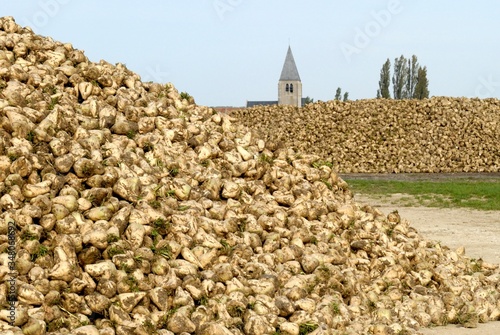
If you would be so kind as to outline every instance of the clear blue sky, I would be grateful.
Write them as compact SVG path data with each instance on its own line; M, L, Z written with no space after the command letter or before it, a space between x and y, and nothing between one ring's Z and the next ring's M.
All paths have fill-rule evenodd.
M351 99L374 98L377 92L380 69L387 58L393 59L403 54L408 58L416 54L420 64L427 66L430 92L433 96L500 97L500 0L465 1L461 0L399 0L329 1L267 0L160 0L153 1L107 0L0 0L0 16L13 16L19 24L31 26L37 34L50 36L59 41L72 43L75 48L82 49L92 61L106 60L112 63L120 62L139 74L144 81L171 82L181 91L186 91L195 97L198 104L213 106L222 105L243 106L247 100L277 100L277 84L288 46L290 42L303 85L303 95L319 100L333 99L337 86L348 92Z

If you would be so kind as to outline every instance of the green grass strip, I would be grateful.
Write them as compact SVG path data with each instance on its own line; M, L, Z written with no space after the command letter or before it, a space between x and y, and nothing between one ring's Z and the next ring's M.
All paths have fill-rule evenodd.
M500 181L478 181L470 180L448 181L398 181L346 179L346 180L354 194L361 194L383 196L387 196L398 193L410 195L414 197L417 204L433 207L460 207L471 208L481 210L500 210Z

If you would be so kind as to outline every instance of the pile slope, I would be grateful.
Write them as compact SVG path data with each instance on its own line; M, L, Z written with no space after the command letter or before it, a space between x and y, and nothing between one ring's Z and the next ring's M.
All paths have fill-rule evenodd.
M166 334L222 335L227 334L416 334L419 327L434 324L461 323L467 326L500 318L500 272L497 266L465 257L462 252L454 252L436 242L425 240L394 212L386 217L370 206L360 206L353 202L347 184L315 155L298 155L292 150L273 147L242 126L235 126L229 118L183 98L172 86L141 82L139 76L119 64L91 63L82 52L64 44L37 35L8 17L0 19L0 306L0 330L2 334Z
M316 154L333 163L335 170L344 173L411 173L468 172L500 172L500 101L495 99L478 99L435 97L427 100L398 100L380 99L349 101L333 101L312 103L300 108L288 106L263 106L235 111L231 114L237 118L237 122L258 131L265 140L281 145Z

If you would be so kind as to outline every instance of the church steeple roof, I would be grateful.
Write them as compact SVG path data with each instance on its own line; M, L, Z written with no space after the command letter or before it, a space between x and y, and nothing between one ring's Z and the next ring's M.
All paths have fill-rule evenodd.
M296 65L294 59L290 46L289 46L283 67L279 81L301 81Z

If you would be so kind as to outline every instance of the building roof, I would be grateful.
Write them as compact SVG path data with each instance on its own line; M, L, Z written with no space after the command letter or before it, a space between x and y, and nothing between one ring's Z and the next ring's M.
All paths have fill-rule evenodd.
M262 105L277 105L278 103L278 101L247 101L246 107L250 107Z
M289 46L283 67L279 81L301 81L296 65L294 59L290 46Z

